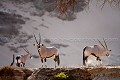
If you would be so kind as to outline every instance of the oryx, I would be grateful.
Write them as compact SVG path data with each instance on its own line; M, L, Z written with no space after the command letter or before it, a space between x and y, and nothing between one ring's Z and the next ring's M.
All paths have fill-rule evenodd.
M11 66L14 64L14 59L15 59L16 65L16 66L21 67L25 67L25 64L27 60L32 59L32 55L27 49L23 48L27 53L28 54L22 55L17 55L16 58L15 57L13 54L13 63L12 61Z
M110 55L110 52L111 50L108 50L108 48L106 43L105 40L103 39L105 46L98 40L99 43L100 43L100 45L87 46L83 49L83 65L86 65L86 63L89 56L91 55L95 56L97 61L101 61L100 56L109 56ZM101 45L101 46L100 46Z
M51 47L47 47L43 44L41 42L41 36L39 32L39 42L38 42L34 33L33 34L33 35L35 39L38 52L41 59L42 64L42 68L43 66L44 61L46 63L46 58L50 58L54 56L55 66L56 69L56 63L59 67L60 61L59 56L57 48L53 47L55 46ZM47 66L45 63L45 67L47 67ZM34 45L35 47L35 44Z

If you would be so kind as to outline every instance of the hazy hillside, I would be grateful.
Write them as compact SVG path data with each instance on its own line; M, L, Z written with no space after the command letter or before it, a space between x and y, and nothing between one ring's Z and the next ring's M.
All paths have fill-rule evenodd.
M12 61L12 54L18 55L19 54L26 54L26 52L20 47L27 47L28 50L34 55L38 55L36 48L36 47L32 45L36 42L35 41L33 37L33 32L35 33L38 39L39 39L38 34L40 33L42 38L42 42L47 46L54 46L58 48L60 55L61 63L60 67L78 67L82 65L82 51L84 47L88 45L88 46L96 44L99 44L96 39L98 39L102 40L102 38L105 38L109 48L112 50L111 55L112 56L108 58L106 57L102 57L103 63L103 65L119 65L120 63L120 53L119 55L120 49L120 19L120 9L116 8L111 8L110 6L106 5L102 11L101 10L98 6L94 5L94 0L90 5L90 9L84 9L85 5L83 7L79 12L74 14L75 15L68 16L66 20L62 20L66 17L62 15L62 19L58 18L60 17L57 13L49 11L53 6L50 7L50 9L44 8L46 9L41 9L41 5L43 6L45 3L45 7L51 5L49 4L54 4L54 0L53 0L48 4L43 2L41 3L40 1L36 2L33 0L18 0L20 1L12 0L0 0L0 66L9 65ZM39 58L34 58L36 59L29 60L26 65L28 67L41 67L41 63ZM52 58L47 60L48 67L54 67L54 63Z

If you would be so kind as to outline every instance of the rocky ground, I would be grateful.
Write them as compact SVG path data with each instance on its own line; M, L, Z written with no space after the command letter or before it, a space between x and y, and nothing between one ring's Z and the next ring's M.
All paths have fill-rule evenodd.
M41 68L37 69L33 68L23 68L11 67L7 66L5 67L1 67L0 72L0 80L119 80L120 78L120 66L112 66L96 67L89 67L73 68L55 68L57 69L51 68ZM59 75L59 78L54 76Z

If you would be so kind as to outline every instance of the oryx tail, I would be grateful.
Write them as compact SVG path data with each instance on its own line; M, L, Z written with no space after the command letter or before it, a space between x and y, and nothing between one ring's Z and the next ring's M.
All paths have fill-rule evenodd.
M14 66L13 65L15 61L15 55L13 53L13 60L11 64L10 65L10 66Z
M85 61L86 61L85 51L87 47L86 46L83 50L83 65L86 65Z

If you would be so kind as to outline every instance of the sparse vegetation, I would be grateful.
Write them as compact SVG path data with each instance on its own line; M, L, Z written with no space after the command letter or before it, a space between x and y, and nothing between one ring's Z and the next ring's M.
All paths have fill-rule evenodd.
M56 73L58 74L54 76L55 80L68 80L69 78L68 74L63 73L65 72L59 72L61 73Z
M74 9L83 7L81 6L79 7L77 6L80 1L85 3L85 5L89 7L90 2L94 1L92 0L56 0L57 8L57 9L61 14L65 14L67 12L72 8L74 13ZM109 4L111 4L109 5L114 7L118 6L119 8L120 0L96 0L97 2L97 3L101 4L101 9L103 9L104 5L108 3ZM76 6L78 7L75 7Z
M93 1L95 0L41 0L43 1L39 0L36 0L35 4L36 8L44 11L44 10L49 12L56 11L63 15L63 14L67 14L67 15L72 12L72 13L81 11L87 7L89 8L89 4ZM101 9L103 9L105 5L106 4L110 4L111 7L117 7L118 6L119 8L120 0L96 0L97 4L95 5L99 4Z

